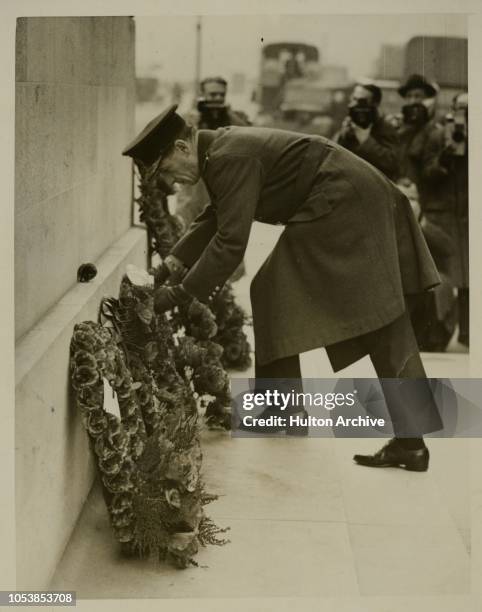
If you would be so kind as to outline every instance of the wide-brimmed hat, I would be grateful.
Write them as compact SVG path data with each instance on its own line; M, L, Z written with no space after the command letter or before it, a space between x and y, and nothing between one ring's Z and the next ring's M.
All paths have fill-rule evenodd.
M149 166L155 162L174 142L186 125L184 119L176 113L177 105L172 105L167 109L150 121L135 139L124 148L122 155L129 156Z
M434 97L438 93L439 89L438 85L434 82L429 82L424 76L417 74L411 74L407 79L406 83L398 88L398 92L400 96L405 97L410 90L417 89L423 89L428 97Z

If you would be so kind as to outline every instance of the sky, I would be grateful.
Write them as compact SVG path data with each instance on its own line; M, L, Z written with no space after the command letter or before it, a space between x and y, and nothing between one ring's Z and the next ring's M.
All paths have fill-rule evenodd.
M201 76L219 74L230 78L233 73L243 72L249 77L256 77L258 73L262 43L285 41L305 42L316 45L320 50L322 63L346 65L353 78L371 73L382 43L403 44L415 35L467 36L466 16L452 15L393 14L389 15L262 15L222 16L210 15L201 17L202 36ZM150 75L155 67L156 75L162 79L186 81L195 78L195 36L197 16L136 17L136 56L137 72L140 77Z

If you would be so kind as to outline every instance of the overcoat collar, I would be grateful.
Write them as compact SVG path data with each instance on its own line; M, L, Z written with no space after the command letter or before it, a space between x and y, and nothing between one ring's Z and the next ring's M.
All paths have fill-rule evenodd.
M208 150L213 141L215 140L218 135L216 130L202 129L198 131L198 160L201 177L205 172L206 164L209 158Z

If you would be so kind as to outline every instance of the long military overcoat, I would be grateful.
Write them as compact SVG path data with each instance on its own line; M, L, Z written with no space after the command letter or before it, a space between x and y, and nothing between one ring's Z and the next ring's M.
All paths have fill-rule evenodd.
M318 347L328 347L382 327L401 316L405 308L404 294L418 293L437 284L439 278L422 234L406 197L379 171L347 150L322 137L265 128L231 127L198 132L198 152L201 175L212 201L172 251L190 269L183 281L186 290L202 301L208 301L230 276L243 258L253 220L286 226L271 254L257 273L251 285L251 295L257 360L261 364Z

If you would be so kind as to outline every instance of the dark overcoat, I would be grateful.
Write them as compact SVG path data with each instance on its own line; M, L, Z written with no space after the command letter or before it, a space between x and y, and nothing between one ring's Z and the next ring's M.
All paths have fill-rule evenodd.
M401 315L405 309L404 294L415 294L439 283L438 274L408 200L387 178L369 164L342 147L322 137L265 128L233 127L199 132L198 151L201 174L212 201L172 251L190 269L183 281L186 290L202 301L208 301L231 275L243 257L253 220L286 226L276 245L250 285L257 359L260 364L323 346L327 347L383 327ZM307 160L314 150L320 153L320 162L316 167L308 190L304 187L311 167Z
M454 244L454 254L450 262L450 277L457 288L469 288L469 212L468 189L468 155L459 157L452 156L448 164L447 190L449 214L453 217L454 222L451 226L451 234Z
M345 135L339 131L333 138L333 140L351 151L374 166L386 175L389 179L397 181L399 173L398 144L398 136L395 129L383 116L379 116L373 124L371 128L369 137L362 143L359 142L354 134L349 133Z
M447 273L453 284L459 288L467 288L469 284L469 244L468 221L469 212L468 203L468 154L461 156L450 153L445 146L445 137L441 128L431 132L426 147L424 175L436 185L426 198L424 205L425 214L428 219L440 227L449 235L452 242L452 252L447 265Z

